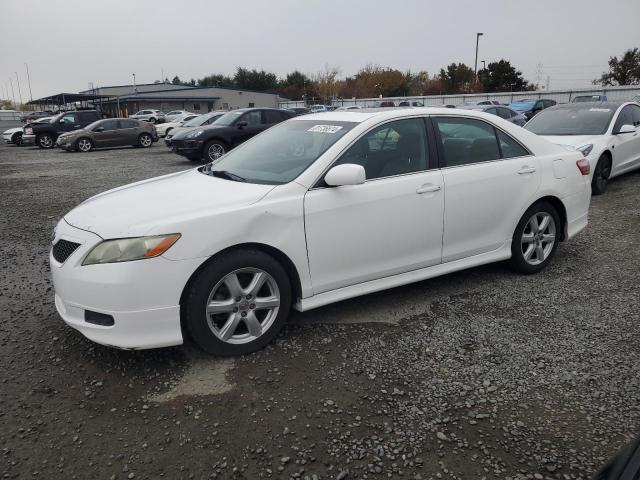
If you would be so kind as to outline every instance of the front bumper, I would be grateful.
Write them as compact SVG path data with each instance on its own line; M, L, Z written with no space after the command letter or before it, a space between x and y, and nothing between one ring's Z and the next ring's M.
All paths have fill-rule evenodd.
M57 311L65 322L91 340L104 345L127 349L145 349L183 344L180 320L180 297L187 281L204 259L174 261L161 257L145 260L109 264L81 266L85 255L103 239L94 233L72 227L63 220L58 223L54 244L61 239L81 244L63 263L59 263L50 253L50 259ZM114 325L108 326L98 325L85 320L86 311L112 316Z
M55 144L56 147L61 148L66 150L70 150L74 149L74 142L69 138L62 137L58 137Z
M2 136L4 141L4 142L10 144L12 143L12 141L11 139L13 134L4 134L4 132Z
M192 158L198 158L202 157L203 144L198 142L197 140L172 140L170 145L174 153L187 157Z
M29 135L23 134L22 139L23 145L27 145L27 146L31 145L35 145L35 141L36 137L34 134Z

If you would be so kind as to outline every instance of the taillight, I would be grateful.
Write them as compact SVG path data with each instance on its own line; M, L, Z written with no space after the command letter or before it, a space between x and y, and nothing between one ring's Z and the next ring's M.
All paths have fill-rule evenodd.
M588 160L584 158L577 161L576 160L576 164L582 175L589 175L590 171L590 164Z

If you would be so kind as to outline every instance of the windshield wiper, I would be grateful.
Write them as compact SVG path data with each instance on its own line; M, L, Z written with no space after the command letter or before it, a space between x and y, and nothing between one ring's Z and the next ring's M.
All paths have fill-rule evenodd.
M209 170L209 173L213 176L239 182L246 182L245 178L225 170Z

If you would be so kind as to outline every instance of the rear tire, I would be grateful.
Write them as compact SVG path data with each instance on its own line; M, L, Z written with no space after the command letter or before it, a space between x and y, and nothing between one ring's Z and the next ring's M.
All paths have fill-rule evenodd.
M288 317L292 298L290 281L284 268L272 257L260 251L247 249L224 254L204 267L193 280L183 303L185 325L195 343L208 353L220 356L232 356L251 353L263 348L274 339L286 322Z
M143 148L150 148L153 142L152 136L146 133L142 133L138 138L138 145Z
M54 147L55 141L52 135L47 133L39 134L36 138L36 144L41 148L45 149L49 149Z
M512 254L511 265L514 270L526 274L536 273L545 268L555 254L563 227L557 210L549 203L545 201L540 201L529 208L524 214L518 224L512 237L511 250Z
M591 184L593 195L600 195L606 192L608 181L611 171L611 160L608 155L604 154L599 158L595 168Z

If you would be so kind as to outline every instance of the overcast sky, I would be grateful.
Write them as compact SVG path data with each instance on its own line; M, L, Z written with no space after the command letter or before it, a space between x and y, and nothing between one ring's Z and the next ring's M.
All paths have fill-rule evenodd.
M530 81L545 84L549 75L550 89L586 86L606 68L609 56L622 54L627 48L640 47L640 0L533 0L393 0L253 0L229 1L195 0L36 0L22 1L0 0L0 90L4 98L11 78L17 99L16 71L24 100L29 99L25 62L29 65L33 98L87 89L90 81L102 85L130 84L134 72L138 83L149 83L160 79L163 68L165 77L198 78L211 73L232 74L237 66L269 70L281 75L296 69L313 75L326 64L339 67L343 76L352 74L367 63L414 71L425 70L432 74L450 62L463 62L473 68L476 32L485 33L480 39L479 60L509 59Z

